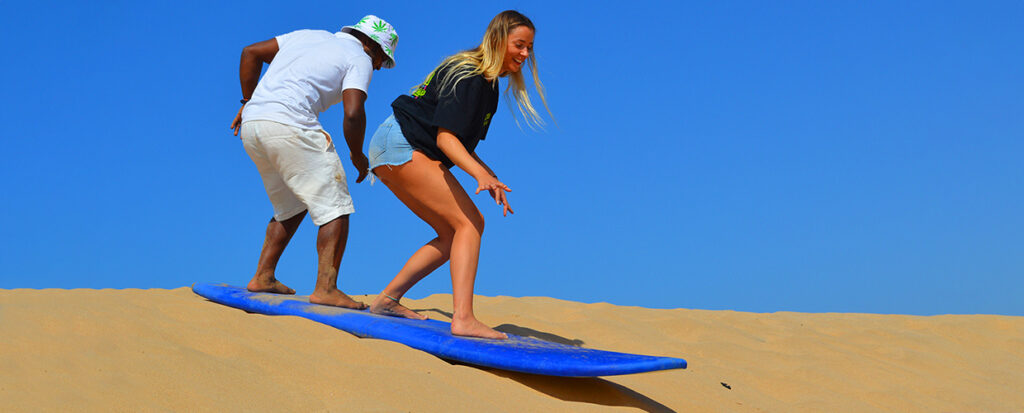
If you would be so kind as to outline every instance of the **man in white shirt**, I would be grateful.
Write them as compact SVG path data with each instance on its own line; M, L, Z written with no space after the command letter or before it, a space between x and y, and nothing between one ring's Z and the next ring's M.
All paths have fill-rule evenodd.
M343 132L351 161L358 173L357 184L368 174L368 161L362 149L366 124L364 106L372 71L395 66L394 51L399 37L392 25L371 14L352 26L346 26L336 33L317 30L299 30L244 47L241 58L240 71L243 105L231 126L236 136L240 133L246 151L257 166L274 209L274 215L268 226L256 273L248 285L248 291L294 294L293 290L276 279L275 272L278 260L307 212L319 229L316 247L319 258L316 285L309 302L359 309L366 308L365 304L354 300L337 288L338 273L348 234L348 216L354 211L342 167L331 137L321 126L317 116L332 105L342 102L344 106ZM270 64L263 78L259 78L264 63Z

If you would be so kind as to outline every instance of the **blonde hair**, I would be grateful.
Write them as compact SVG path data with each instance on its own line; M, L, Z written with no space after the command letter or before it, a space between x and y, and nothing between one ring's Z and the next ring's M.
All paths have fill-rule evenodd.
M509 35L515 27L524 26L535 32L535 27L529 18L514 10L508 10L500 13L492 19L486 30L480 46L445 58L441 63L427 78L425 84L429 82L438 69L447 66L451 67L439 82L439 95L454 92L455 86L459 81L481 74L489 82L496 82L501 73ZM507 73L509 81L504 93L511 109L511 102L509 96L513 97L527 124L531 126L545 124L531 103L522 72ZM527 58L537 93L541 99L547 112L551 115L542 84L537 73L534 53L532 47Z

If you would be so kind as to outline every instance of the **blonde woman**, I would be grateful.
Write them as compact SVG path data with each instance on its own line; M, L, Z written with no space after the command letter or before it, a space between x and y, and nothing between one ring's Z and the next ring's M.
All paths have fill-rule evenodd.
M456 165L477 180L476 194L487 190L506 215L513 212L506 195L510 190L475 152L477 144L484 139L499 101L499 77L507 77L506 98L511 94L527 122L539 123L540 119L529 99L521 71L523 64L530 64L537 93L544 99L533 56L534 26L528 18L515 11L506 11L499 14L490 22L480 46L446 58L411 95L400 96L392 104L394 114L384 121L371 139L369 154L371 171L408 207L436 231L437 236L415 252L369 308L371 312L415 319L425 318L398 303L404 294L421 279L450 259L454 312L450 331L456 335L506 340L508 336L485 325L473 315L473 294L484 219L466 192L448 169Z

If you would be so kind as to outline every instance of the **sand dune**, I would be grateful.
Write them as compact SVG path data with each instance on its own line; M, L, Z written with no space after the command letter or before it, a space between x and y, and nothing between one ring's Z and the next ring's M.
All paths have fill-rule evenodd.
M571 302L548 298L477 297L478 317L504 331L599 349L686 358L689 369L591 379L541 377L452 364L399 344L357 337L305 319L256 315L218 305L181 288L172 290L0 290L0 411L143 411L156 410L191 411L615 411L854 411L1003 412L1024 410L1024 317L980 315L918 316L854 314L746 313L726 311L666 310ZM451 307L450 295L436 295L407 302L436 319L447 320Z

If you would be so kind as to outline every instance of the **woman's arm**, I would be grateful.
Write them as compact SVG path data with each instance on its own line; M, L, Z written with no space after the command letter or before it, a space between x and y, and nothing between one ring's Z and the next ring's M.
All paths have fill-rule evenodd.
M470 154L487 172L491 176L496 178L497 177L496 173L474 152L469 153Z
M511 192L510 188L498 180L491 170L474 154L469 153L458 139L449 129L439 128L437 138L437 144L440 150L457 166L475 178L478 182L477 195L482 190L488 190L498 205L503 206L503 215L507 216L508 212L514 213L508 203L505 192Z
M487 177L493 178L486 168L482 165L469 153L458 139L453 132L443 127L439 127L437 137L437 146L454 164L472 176L479 181Z

